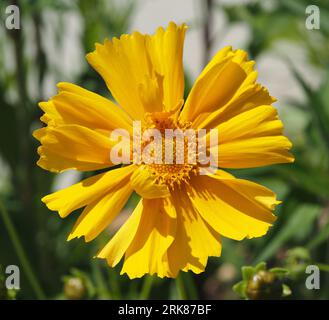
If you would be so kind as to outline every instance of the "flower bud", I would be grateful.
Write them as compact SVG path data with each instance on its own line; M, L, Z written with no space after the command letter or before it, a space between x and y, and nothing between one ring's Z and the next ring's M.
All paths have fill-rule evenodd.
M275 274L265 270L261 270L250 279L247 284L247 288L246 293L248 298L252 300L280 299L282 296L282 284Z
M67 299L72 300L80 300L86 297L86 289L84 281L81 278L77 277L72 277L65 281L64 288L64 293Z

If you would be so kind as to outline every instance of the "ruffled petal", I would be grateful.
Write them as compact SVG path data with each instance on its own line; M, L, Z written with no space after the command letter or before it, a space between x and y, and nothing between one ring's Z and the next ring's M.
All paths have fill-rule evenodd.
M106 259L109 265L113 267L118 264L132 242L134 238L139 227L142 215L143 209L143 200L140 201L132 213L127 220L115 234L112 238L106 245L97 255L98 258Z
M226 105L211 112L207 112L199 114L194 121L192 126L195 128L200 128L211 129L216 127L220 124L244 112L259 106L266 105L270 105L276 101L273 97L270 96L268 90L259 84L255 83L257 73L255 71L245 78L243 85L239 89L234 96Z
M209 256L221 256L221 243L219 234L209 225L195 209L187 195L185 188L183 187L174 191L172 201L176 211L177 219L177 226L175 239L170 247L169 247L166 259L169 266L172 277L176 277L180 270L185 271L191 270L195 273L203 272L207 263Z
M282 135L283 131L283 125L281 121L278 117L276 109L268 105L263 105L241 113L221 123L216 127L218 134L218 167L227 168L243 168L256 167L279 163L286 163L293 162L294 158L289 152L292 145L288 138ZM209 150L216 152L212 146Z
M92 92L73 84L61 82L57 85L60 92L47 102L41 102L39 105L45 113L41 119L50 126L57 126L67 124L74 124L86 127L93 130L104 131L108 133L112 130L119 128L132 132L132 121L129 117L126 112L109 100Z
M89 204L80 215L71 232L68 238L69 241L74 238L83 236L87 242L92 240L98 236L116 217L120 213L133 191L129 182L129 177L126 177L115 186L106 192L103 198L98 199Z
M183 97L184 89L183 53L183 49L185 34L187 27L185 24L177 26L172 22L170 22L166 30L160 27L154 35L147 38L146 46L150 56L153 67L157 73L163 76L163 103L165 107L165 111L169 112L181 105Z
M294 157L289 152L292 146L292 145L288 138L279 134L278 136L254 137L236 140L218 146L218 167L227 168L250 168L282 163L289 163L294 162ZM211 152L215 152L214 148L210 148Z
M236 116L222 123L217 126L219 136L219 140L220 144L236 140L244 140L253 137L272 136L281 135L283 131L283 125L281 121L278 117L277 110L273 107L269 105L263 105L265 106L260 106L247 111L243 112Z
M154 36L143 35L137 32L135 32L130 35L122 35L120 39L106 40L103 45L96 43L96 50L87 55L87 60L103 78L116 101L136 120L143 120L145 112L158 111L162 111L160 109L170 110L177 106L181 101L183 97L184 81L184 76L182 64L182 52L186 26L177 27L174 23L170 23L166 31L160 28ZM151 102L154 102L153 107Z
M236 179L231 175L218 171L215 175L207 176L198 176L192 178L188 193L195 209L199 212L203 219L210 225L220 234L226 237L241 241L245 237L250 238L263 236L268 230L271 225L276 219L272 212L277 204L281 202L276 200L276 195L270 190L258 184L246 180Z
M127 273L130 279L141 277L145 274L156 274L160 277L167 277L171 276L170 270L165 258L169 246L170 246L174 239L176 231L176 212L167 199L143 199L143 209L141 218L138 229L135 236L125 254L125 258L121 273L122 274Z
M179 271L186 271L191 270L196 273L204 271L209 256L221 256L221 244L219 235L200 215L193 207L185 191L173 192L173 198L169 197L164 199L141 200L139 204L133 213L105 247L98 255L99 258L105 258L112 267L118 263L125 254L125 258L121 274L127 273L130 278L140 277L147 273L156 274L160 277L176 277Z
M193 86L182 111L179 118L184 121L194 121L199 115L211 113L226 105L237 93L244 85L244 83L248 76L253 76L254 72L252 68L255 62L251 61L247 61L247 53L241 50L232 51L230 47L225 47L217 53L217 55L212 59L198 78Z
M47 127L37 130L33 133L34 137L41 142L41 147L37 148L40 158L37 164L44 169L54 172L60 172L71 169L86 171L96 170L112 166L113 164L110 160L110 154L112 147L116 145L117 141L110 140L110 138L103 134L85 127L77 125L64 125L56 127Z
M129 166L112 170L105 173L102 173L84 180L67 188L48 195L42 198L42 200L51 211L58 211L59 215L63 218L69 215L74 210L84 207L89 204L93 203L103 197L108 192L116 186L122 181L129 178L130 176L136 168L133 164Z

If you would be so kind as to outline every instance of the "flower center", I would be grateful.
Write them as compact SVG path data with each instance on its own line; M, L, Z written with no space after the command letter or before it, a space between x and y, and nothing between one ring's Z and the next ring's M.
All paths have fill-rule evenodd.
M146 165L148 170L155 176L156 183L165 184L172 189L177 185L179 186L182 182L187 182L191 174L197 174L196 156L197 148L197 141L193 130L189 129L190 123L181 123L174 119L168 112L155 113L148 114L146 124L143 130L143 137L147 129L146 139L142 140L142 151L143 157L142 164Z

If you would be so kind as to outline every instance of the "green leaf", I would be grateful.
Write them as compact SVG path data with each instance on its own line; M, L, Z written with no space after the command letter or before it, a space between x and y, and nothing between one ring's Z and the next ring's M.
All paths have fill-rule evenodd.
M16 116L14 108L6 104L2 101L0 101L0 115L1 113L0 122L0 153L3 158L7 161L11 168L15 168L19 159L18 155L18 151L17 126Z
M324 99L322 99L323 94L321 88L318 92L314 92L306 82L297 70L292 63L288 63L289 66L293 74L300 85L304 90L308 97L310 111L313 116L313 121L317 126L320 133L322 134L324 142L326 143L329 149L329 117L328 110L326 110L326 106L328 102ZM326 90L327 84L325 80L325 82L322 86L324 93Z
M315 219L321 212L321 207L318 205L308 204L304 204L299 206L291 216L287 222L281 228L276 235L260 254L257 258L256 261L266 260L273 256L278 249L282 246L288 241L294 238L308 235L304 232L308 231Z
M240 282L234 285L233 287L233 291L237 293L240 297L245 299L247 298L246 294L246 290L247 282L245 281L240 281Z
M241 268L242 272L242 276L243 280L247 281L250 280L255 273L255 269L253 267L249 266L244 266Z
M329 220L326 225L323 227L322 228L318 233L311 241L307 246L307 247L309 250L313 249L324 242L324 241L328 240L329 236Z
M261 262L257 264L255 268L255 271L258 272L262 270L266 270L266 262Z
M270 272L275 274L279 276L287 274L289 271L287 269L278 267L273 268L269 269Z
M92 274L95 283L95 287L97 295L98 298L103 299L111 299L113 298L110 293L107 286L107 282L104 277L101 268L99 259L95 260L95 259L91 262Z
M318 197L319 195L325 198L329 197L329 174L319 169L315 170L311 168L306 168L306 166L302 166L296 163L292 166L281 166L276 168L275 172L279 173L285 179L289 181L300 188L304 189L308 192Z

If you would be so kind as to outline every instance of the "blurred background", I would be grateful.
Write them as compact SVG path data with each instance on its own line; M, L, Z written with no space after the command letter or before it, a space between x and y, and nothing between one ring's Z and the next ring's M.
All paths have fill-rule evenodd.
M329 1L283 0L241 1L225 0L141 0L137 1L89 0L54 1L48 0L1 0L0 5L0 299L168 299L183 298L206 299L239 299L239 290L233 290L233 285L242 279L241 267L254 266L263 260L269 267L284 272L283 280L290 288L291 293L288 299L329 299L329 43ZM38 101L47 100L56 93L56 83L62 81L72 82L109 98L109 94L103 81L87 63L83 56L94 49L94 43L135 30L152 34L158 26L166 26L170 20L180 23L186 22L189 26L184 49L184 57L186 80L186 95L201 69L218 49L226 45L247 50L259 71L259 82L268 87L271 94L279 100L275 104L285 125L285 133L294 142L295 164L253 169L232 171L235 175L261 183L275 191L283 202L276 211L279 218L266 237L238 242L224 239L222 257L210 259L206 271L202 275L183 274L176 280L150 277L134 280L119 275L120 267L113 269L107 267L106 262L91 258L119 226L112 224L104 235L86 245L82 239L66 242L67 235L79 213L75 213L63 220L44 206L40 200L46 194L73 184L87 175L76 172L67 172L57 175L45 171L36 166L38 142L32 138L31 132L42 125L39 120L41 113L37 106ZM305 267L310 264L317 264L321 272L320 290L308 290L305 286ZM7 290L4 285L6 277L5 270L7 265L17 265L20 269L20 290ZM6 6L16 4L20 9L20 30L9 30L5 28ZM308 30L304 24L308 16L305 11L309 4L317 5L320 10L320 29ZM123 219L130 213L137 200L134 195L122 213Z

